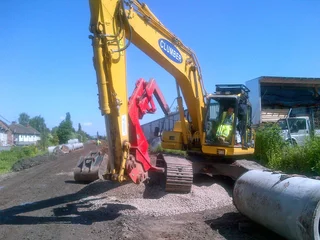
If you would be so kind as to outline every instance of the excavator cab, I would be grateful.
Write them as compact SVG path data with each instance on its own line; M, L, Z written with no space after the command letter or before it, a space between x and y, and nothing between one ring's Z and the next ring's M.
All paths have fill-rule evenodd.
M206 150L210 146L219 148L211 148L210 152L216 152L217 154L228 155L241 154L240 150L234 151L230 149L237 148L245 150L245 151L252 147L251 110L251 106L248 95L249 89L244 85L216 85L216 93L208 95L207 102L207 109L205 119L205 140ZM229 154L225 153L229 152Z

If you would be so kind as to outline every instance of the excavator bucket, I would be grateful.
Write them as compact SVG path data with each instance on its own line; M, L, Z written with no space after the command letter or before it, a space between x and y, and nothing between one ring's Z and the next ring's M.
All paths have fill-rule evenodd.
M92 182L98 179L99 179L99 170L100 166L104 159L104 155L101 154L101 152L90 152L89 155L85 156L81 156L79 161L78 161L77 165L74 170L74 180L78 182Z

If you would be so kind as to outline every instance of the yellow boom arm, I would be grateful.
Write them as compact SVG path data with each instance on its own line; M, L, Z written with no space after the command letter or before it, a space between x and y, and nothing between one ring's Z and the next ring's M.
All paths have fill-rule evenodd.
M94 53L94 64L97 76L97 83L99 91L99 102L101 113L105 118L109 147L109 159L113 159L114 163L113 170L122 181L126 158L128 157L130 145L128 141L128 122L126 60L126 49L132 43L156 62L172 75L176 80L178 95L178 101L181 119L184 119L182 103L182 99L180 95L180 89L182 93L188 108L189 113L192 120L192 127L193 131L198 133L199 141L203 143L203 118L202 113L205 106L204 98L205 92L202 81L200 68L195 55L192 50L187 47L158 20L145 4L135 1L113 0L89 0L91 13L90 26L91 36ZM184 121L181 121L182 136L184 145L188 143L186 125Z

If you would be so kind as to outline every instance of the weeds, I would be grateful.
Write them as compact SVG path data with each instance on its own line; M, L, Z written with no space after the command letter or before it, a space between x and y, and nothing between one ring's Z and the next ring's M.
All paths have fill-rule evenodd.
M158 148L151 150L150 148L150 152L153 153L164 153L174 155L182 156L186 157L187 155L186 151L179 150L169 149L165 149L160 146L156 147Z
M303 146L291 145L283 140L279 134L280 130L277 125L267 125L257 130L256 135L255 155L257 160L269 168L282 171L288 173L297 173L307 175L320 175L320 137L314 137L307 140Z
M267 124L257 130L256 134L255 143L255 154L258 159L264 164L269 164L267 163L272 162L276 164L280 157L281 159L282 148L284 147L285 143L279 134L280 128L276 125L271 125Z
M9 172L14 164L21 159L30 158L39 155L43 154L44 152L37 150L39 149L35 146L26 146L22 147L13 147L8 151L1 151L0 154L0 174L3 173Z

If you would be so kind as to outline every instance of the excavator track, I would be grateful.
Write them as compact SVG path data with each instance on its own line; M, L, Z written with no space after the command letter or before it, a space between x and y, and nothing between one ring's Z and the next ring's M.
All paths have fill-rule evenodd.
M192 163L186 159L181 157L166 155L159 154L157 157L157 161L156 165L159 167L165 167L165 175L166 179L165 190L166 192L185 193L190 193L193 181L193 172Z

